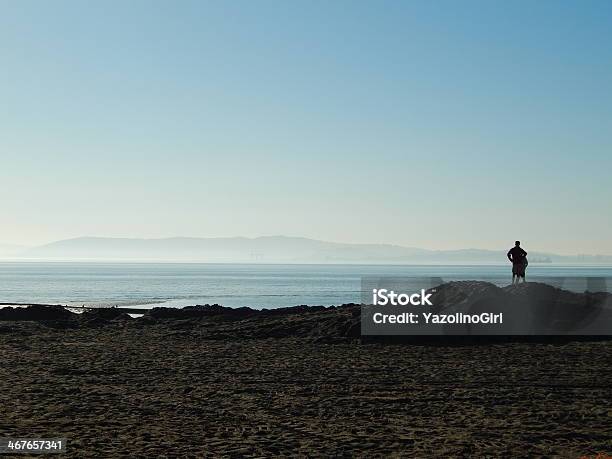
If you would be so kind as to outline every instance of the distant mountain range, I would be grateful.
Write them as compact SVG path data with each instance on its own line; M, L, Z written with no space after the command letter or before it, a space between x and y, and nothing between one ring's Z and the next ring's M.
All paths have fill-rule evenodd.
M461 263L506 263L506 250L497 251L474 249L452 250L430 250L386 244L353 244L328 242L299 237L271 236L254 238L233 237L229 238L195 238L181 237L157 239L145 239L84 237L59 241L33 248L17 250L14 246L10 252L12 258L63 260L136 261L217 262L307 263L385 263L396 264ZM531 263L591 263L612 264L612 256L596 255L563 256L550 253L530 252L529 257Z
M18 255L23 252L26 248L27 247L17 245L9 244L4 244L0 243L0 257L12 257Z

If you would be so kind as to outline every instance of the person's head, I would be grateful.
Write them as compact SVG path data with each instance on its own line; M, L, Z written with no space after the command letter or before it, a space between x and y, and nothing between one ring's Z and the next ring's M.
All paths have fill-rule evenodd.
M520 241L516 240L518 241L515 241L515 246L518 247L520 246Z

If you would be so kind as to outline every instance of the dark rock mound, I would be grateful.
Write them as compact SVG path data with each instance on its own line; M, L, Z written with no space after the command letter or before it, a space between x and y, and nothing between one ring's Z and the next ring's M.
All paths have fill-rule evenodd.
M9 321L65 321L74 320L76 314L72 313L61 306L57 305L32 305L25 307L8 307L0 308L0 320Z
M539 329L549 328L556 330L562 334L576 330L597 330L602 333L612 334L612 295L605 293L594 293L590 292L578 293L572 292L541 283L524 283L503 288L512 305L522 305L531 315L534 328Z
M491 304L499 304L506 301L504 291L492 283L479 281L453 281L438 286L433 289L432 301L435 306L433 309L436 313L452 307L469 307L471 309L480 309L485 308Z
M264 309L257 311L260 315L269 317L274 316L278 316L300 314L318 312L323 311L330 308L323 306L318 306L298 305L298 306L278 308L274 309Z
M331 343L357 340L360 335L360 314L359 305L352 304L341 307L287 308L274 315L271 311L261 311L249 318L229 323L218 323L213 327L208 328L202 336L208 339L226 339L231 340L238 339L299 338L319 342Z
M124 311L119 308L95 308L82 313L80 317L81 324L86 327L100 327L110 325L114 323L125 321L132 321L133 319Z
M177 308L157 307L150 310L144 315L157 319L200 319L210 317L214 317L230 319L243 319L255 315L257 310L245 307L235 308L224 307L217 304L209 305L203 305L189 306L182 308Z
M226 307L216 304L211 305L207 304L205 305L188 306L183 308L174 308L160 307L154 308L147 312L147 316L157 319L191 319L214 318L221 320L241 320L256 317L270 317L294 315L298 315L322 311L328 309L323 306L308 306L304 305L273 309L264 309L260 310L247 307L242 307L236 308Z
M81 313L81 320L88 320L98 318L110 321L110 320L121 319L132 319L126 312L119 308L113 308L100 308L90 309L85 312Z
M435 293L433 297L436 303L444 302L449 303L458 303L474 296L482 296L497 295L501 293L501 289L492 283L480 281L453 281L434 287Z

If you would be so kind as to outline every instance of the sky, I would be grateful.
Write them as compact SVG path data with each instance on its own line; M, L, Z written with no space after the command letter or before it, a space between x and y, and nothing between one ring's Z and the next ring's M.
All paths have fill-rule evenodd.
M140 237L290 235L342 242L390 243L434 249L507 248L518 238L527 249L560 253L612 254L612 2L606 1L280 1L18 1L0 0L0 243L32 245L79 236Z

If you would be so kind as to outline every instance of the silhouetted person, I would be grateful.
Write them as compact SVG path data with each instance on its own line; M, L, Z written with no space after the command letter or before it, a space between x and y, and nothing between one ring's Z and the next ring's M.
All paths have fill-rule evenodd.
M514 284L519 282L522 277L524 283L525 281L525 273L528 262L526 257L528 253L520 247L520 241L516 241L515 246L508 251L507 255L508 259L513 263L512 272L513 276L512 279L512 283Z

